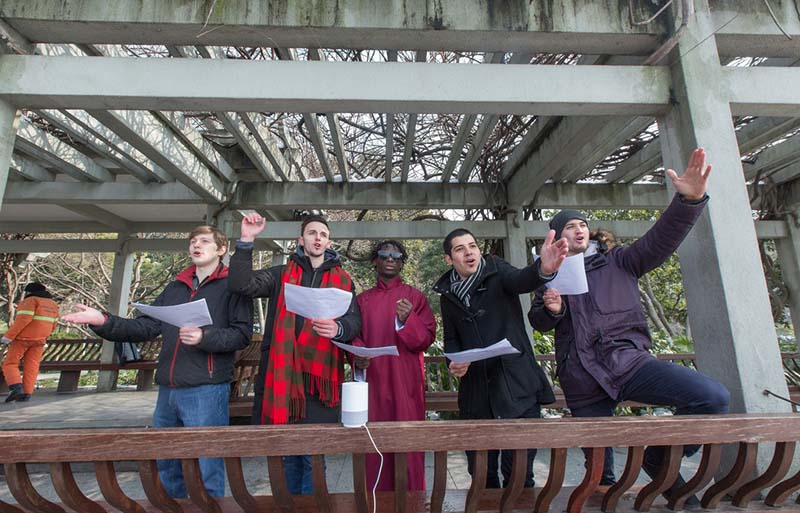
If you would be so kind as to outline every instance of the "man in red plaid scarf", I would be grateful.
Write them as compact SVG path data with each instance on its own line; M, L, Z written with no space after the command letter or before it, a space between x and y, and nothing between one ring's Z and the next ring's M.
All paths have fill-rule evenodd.
M252 419L257 424L315 423L338 423L340 415L340 389L343 379L344 354L331 341L349 342L361 331L361 319L354 295L345 315L337 319L307 319L287 311L284 294L284 284L288 283L313 288L335 287L350 292L355 291L351 278L341 267L338 253L331 248L330 233L327 222L323 216L307 216L302 223L296 252L291 255L288 264L253 271L252 255L254 239L265 228L265 219L256 212L243 217L237 249L230 262L229 285L231 291L244 295L270 298L265 325L259 372L255 385L255 398ZM313 492L310 456L288 456L283 459L288 490L294 494L309 494Z

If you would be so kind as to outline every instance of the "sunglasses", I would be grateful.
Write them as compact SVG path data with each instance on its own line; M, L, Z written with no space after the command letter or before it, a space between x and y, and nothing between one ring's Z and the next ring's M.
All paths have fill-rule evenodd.
M398 252L394 252L382 250L377 252L378 259L385 260L391 258L397 261L403 260L403 254Z

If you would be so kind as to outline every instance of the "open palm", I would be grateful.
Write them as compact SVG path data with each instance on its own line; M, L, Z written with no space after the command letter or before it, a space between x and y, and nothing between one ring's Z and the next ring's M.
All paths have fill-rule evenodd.
M698 148L693 151L686 170L680 178L674 170L668 169L666 173L672 181L676 192L680 193L684 198L690 201L696 201L702 199L705 194L709 175L712 169L712 165L706 165L706 154L704 148Z

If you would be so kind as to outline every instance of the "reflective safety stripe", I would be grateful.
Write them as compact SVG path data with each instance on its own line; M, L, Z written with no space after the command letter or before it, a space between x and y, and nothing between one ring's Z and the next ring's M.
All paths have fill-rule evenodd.
M51 322L56 322L57 320L57 318L42 316L36 316L36 315L32 317L35 320L39 320Z
M34 315L35 312L34 311L22 310L18 310L17 313L17 315Z

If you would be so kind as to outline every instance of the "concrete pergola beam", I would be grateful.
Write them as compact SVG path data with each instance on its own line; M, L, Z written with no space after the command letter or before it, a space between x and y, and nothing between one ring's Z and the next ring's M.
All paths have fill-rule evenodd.
M109 225L94 221L51 221L0 221L0 233L109 233L118 232L119 230ZM184 221L164 222L128 222L129 233L164 233L189 232L204 221L199 219L195 222ZM78 205L70 205L74 207Z
M207 59L150 59L3 55L0 59L0 97L26 108L62 108L209 111L347 112L578 115L657 115L669 106L668 73L665 68L636 66L554 66L498 65L488 73L485 66L431 63L288 61L254 61ZM160 77L142 88L142 76Z
M170 45L192 45L201 40L208 45L221 45L304 47L310 39L323 48L382 48L467 51L530 51L554 53L650 54L660 43L663 35L673 29L668 16L661 16L648 25L632 26L628 1L617 0L598 3L579 0L564 0L547 9L538 1L510 5L469 0L439 3L435 9L427 2L385 1L363 10L363 3L351 0L338 2L335 7L310 0L296 0L287 8L255 0L242 0L237 9L222 9L206 2L187 4L180 0L124 0L112 2L101 0L65 0L58 2L31 2L27 0L5 0L0 11L1 17L28 40L39 42L104 43L156 43ZM796 56L800 51L800 22L792 2L771 2L777 24L763 2L749 2L745 11L740 0L716 0L710 3L720 54L727 55ZM653 15L646 3L634 2L633 18L641 20ZM781 28L793 38L788 40Z
M193 45L200 40L207 45L278 46L292 48L305 47L311 39L321 48L380 48L476 51L515 51L647 54L658 46L661 35L671 28L664 16L647 26L630 26L627 0L595 5L578 0L564 0L544 15L538 3L521 3L517 6L483 3L476 0L437 4L437 9L425 2L385 1L364 10L362 2L340 1L335 7L307 0L293 1L288 8L255 0L242 0L236 9L216 7L208 3L187 4L178 0L123 1L108 3L101 0L86 1L68 0L56 3L38 2L35 10L24 0L4 1L0 15L31 41L87 43L157 43L171 45ZM633 13L638 20L650 17L651 10L639 8ZM522 30L509 31L507 27L526 27Z
M796 164L800 159L800 137L795 135L783 142L766 149L758 155L756 161L751 164L743 164L746 179L751 180L760 175L762 178ZM784 177L783 181L790 179L789 175Z
M12 154L11 157L10 169L25 179L38 182L46 182L53 181L55 177L54 173L46 169L32 160L24 156L17 154Z
M80 181L102 182L113 181L114 177L108 170L97 164L90 158L76 149L52 135L38 128L29 120L23 116L20 120L16 139L14 145L19 151L46 163L56 170Z
M140 204L196 204L204 202L202 198L180 183L156 184L116 183L98 183L56 182L26 183L17 182L8 184L4 198L4 203L13 204L111 204L135 203Z
M382 240L388 238L406 240L441 240L455 228L467 228L479 239L505 239L509 236L505 220L489 221L430 221L410 222L406 221L330 222L331 233L334 241L357 240ZM44 252L106 252L115 251L117 241L106 239L87 239L75 240L53 239L32 239L28 240L0 240L0 252L17 253ZM613 221L592 221L592 226L611 230L620 239L639 239L654 223L650 221ZM301 222L291 221L268 222L256 241L268 242L285 240L292 241L296 239ZM129 240L130 251L157 251L178 252L187 251L186 239L134 239ZM759 239L780 240L790 237L786 221L755 221L755 228ZM520 225L524 239L544 239L549 229L546 221L522 221ZM4 229L8 223L0 223L0 233L29 233L25 230L11 231ZM187 232L195 226L176 226L170 231ZM235 225L230 235L233 239L239 237L239 227ZM141 226L131 222L130 227L136 231ZM117 231L106 228L105 231ZM91 226L91 222L84 225Z
M377 209L485 208L494 205L508 203L504 198L489 196L485 184L449 184L412 182L406 183L352 182L331 187L321 182L302 183L298 182L277 183L243 182L239 187L230 207L236 209L253 209L265 207L292 205L297 208L338 209L362 208ZM555 184L546 184L539 191L536 197L527 199L535 208L579 208L592 209L615 208L657 209L665 208L669 200L666 189L659 185Z
M220 179L192 152L157 118L149 112L115 110L111 111L92 110L90 114L156 163L176 180L183 184L204 200L211 202L221 202L224 198L224 187ZM87 58L89 59L104 60L103 58Z

